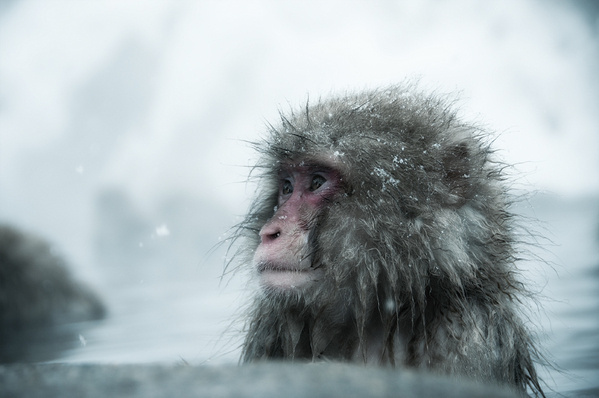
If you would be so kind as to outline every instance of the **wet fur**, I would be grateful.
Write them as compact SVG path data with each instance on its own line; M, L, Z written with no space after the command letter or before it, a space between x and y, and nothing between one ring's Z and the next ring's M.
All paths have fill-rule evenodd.
M297 113L282 115L279 125L270 127L270 135L259 148L263 155L257 168L261 173L261 192L235 235L251 255L259 243L257 232L271 216L277 203L276 179L281 162L332 160L341 167L346 196L327 207L325 214L317 220L313 233L314 266L325 269L325 277L318 286L303 294L277 294L267 291L258 292L248 318L247 333L242 356L244 363L269 358L342 360L413 367L464 376L486 382L506 383L542 395L534 365L537 350L518 313L519 298L527 292L517 279L513 222L502 172L504 165L493 161L487 133L460 120L448 100L420 93L412 85L399 85L385 89L347 95L309 105Z

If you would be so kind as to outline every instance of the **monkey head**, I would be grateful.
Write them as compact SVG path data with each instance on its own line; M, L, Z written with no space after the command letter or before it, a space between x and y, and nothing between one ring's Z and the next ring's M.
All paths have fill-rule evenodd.
M270 126L270 135L259 148L263 155L260 164L262 190L243 226L258 233L253 237L253 263L263 289L268 294L315 300L314 294L332 295L331 291L343 291L343 300L360 301L361 307L382 297L393 309L405 302L417 303L424 298L424 290L431 276L453 278L461 283L475 277L473 258L468 258L470 235L480 240L490 233L476 223L494 216L485 210L498 207L489 202L501 200L501 194L487 165L488 147L476 135L476 128L462 124L441 99L427 98L400 86L365 94L351 95L309 106L300 112L282 116L279 126ZM488 247L498 253L503 249Z

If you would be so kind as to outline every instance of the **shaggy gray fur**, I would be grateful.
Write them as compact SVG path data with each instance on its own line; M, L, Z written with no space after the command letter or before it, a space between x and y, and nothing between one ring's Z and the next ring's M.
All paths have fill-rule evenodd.
M260 244L257 232L271 216L278 200L277 177L281 163L316 162L330 158L340 165L345 191L343 198L330 204L312 232L313 267L321 267L326 275L319 285L301 294L276 294L266 291L258 292L247 323L247 335L242 354L245 362L271 358L343 360L428 369L437 372L465 376L480 381L507 384L542 395L533 361L537 356L533 342L518 313L519 297L526 293L516 274L513 222L502 174L503 165L493 161L487 133L460 120L446 99L422 94L410 84L322 101L282 117L279 126L270 126L270 137L257 147L264 154L259 166L262 190L245 220L239 226L235 238L242 238L249 254Z

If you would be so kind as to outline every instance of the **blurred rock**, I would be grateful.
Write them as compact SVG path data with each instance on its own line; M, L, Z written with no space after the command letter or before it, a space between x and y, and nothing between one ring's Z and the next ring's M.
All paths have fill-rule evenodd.
M37 237L19 231L12 227L0 224L0 362L9 362L27 360L39 341L63 337L67 334L78 336L72 323L102 318L106 310L99 298L87 287L73 279L67 269L65 262L52 248L48 243Z

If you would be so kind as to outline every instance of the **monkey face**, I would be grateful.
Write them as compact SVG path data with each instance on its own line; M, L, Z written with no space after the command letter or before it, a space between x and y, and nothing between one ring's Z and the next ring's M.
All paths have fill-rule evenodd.
M268 290L280 292L307 289L314 282L323 278L323 269L314 264L314 250L312 246L310 236L320 217L333 200L342 190L341 177L337 171L329 167L317 164L302 164L287 164L282 166L278 176L278 201L274 216L259 230L260 243L254 254L254 264L260 276L261 285Z

